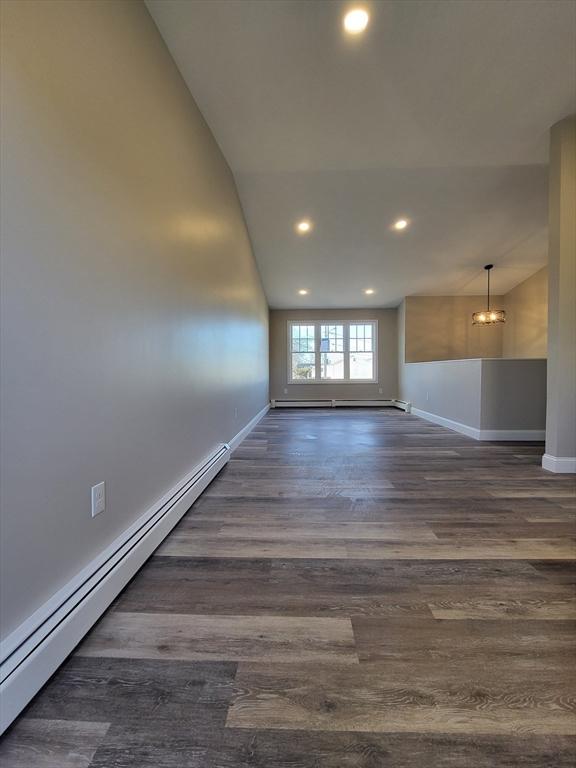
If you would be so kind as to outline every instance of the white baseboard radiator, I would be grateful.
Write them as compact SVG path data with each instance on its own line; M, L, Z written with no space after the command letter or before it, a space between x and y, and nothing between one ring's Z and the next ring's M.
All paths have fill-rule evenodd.
M410 403L397 399L363 399L355 400L337 399L305 400L271 399L271 408L284 408L323 407L333 408L338 407L394 407L405 411L410 412Z
M2 703L0 721L0 734L4 731L56 670L163 540L197 498L229 460L231 449L228 444L223 444L195 468L120 536L102 553L30 617L2 643L0 671L0 698Z

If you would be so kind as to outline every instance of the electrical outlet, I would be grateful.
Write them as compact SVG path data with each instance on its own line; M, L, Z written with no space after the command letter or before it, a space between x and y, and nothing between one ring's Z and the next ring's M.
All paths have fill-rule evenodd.
M380 387L378 391L381 396L383 393L383 389L381 388Z
M284 388L284 394L288 394L288 389L286 388Z
M238 411L237 407L235 408L234 409L234 418L237 419L238 415Z
M101 482L91 488L91 512L93 518L105 510L105 482Z
M429 392L426 392L426 401L429 401Z

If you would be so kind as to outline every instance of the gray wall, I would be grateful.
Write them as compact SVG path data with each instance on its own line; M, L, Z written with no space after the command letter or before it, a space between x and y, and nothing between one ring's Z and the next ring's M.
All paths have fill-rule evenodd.
M397 310L397 349L398 371L398 397L403 399L403 393L406 387L405 374L406 368L405 363L406 333L405 335L406 300L403 300Z
M309 310L271 310L270 315L270 398L275 399L316 400L333 398L354 399L395 398L398 392L398 368L397 313L396 309L384 310L365 309L353 310ZM379 382L374 384L288 384L287 345L287 324L289 320L335 321L339 320L350 321L363 319L378 320L378 340Z
M545 358L547 354L548 308L548 269L546 266L521 283L503 297L503 306L507 314L507 321L503 328L503 357L510 358Z
M401 397L409 401L416 408L477 429L481 429L481 378L482 360L434 361L419 363L409 363L404 366L404 386Z
M2 2L2 379L2 630L8 634L113 540L216 445L231 438L266 404L268 393L268 312L231 173L142 3L132 2L40 2ZM106 480L108 509L94 520L90 515L90 486Z
M511 429L544 430L546 422L546 359L502 359L502 360L482 360L482 384L481 429L497 429L502 430Z
M544 430L546 405L546 360L536 359L478 359L474 360L436 361L405 364L403 397L411 402L414 407L476 429L491 430Z
M546 454L552 457L572 460L565 463L573 473L576 467L576 215L576 115L561 121L552 127L550 138L550 181L549 185L550 205L549 246L549 350L546 443Z

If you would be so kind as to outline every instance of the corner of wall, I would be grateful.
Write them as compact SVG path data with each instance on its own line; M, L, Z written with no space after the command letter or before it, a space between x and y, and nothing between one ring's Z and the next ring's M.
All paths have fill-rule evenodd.
M406 353L406 331L405 327L406 323L406 299L404 298L397 308L397 334L398 348L397 371L397 389L399 399L405 399L405 382L404 369Z

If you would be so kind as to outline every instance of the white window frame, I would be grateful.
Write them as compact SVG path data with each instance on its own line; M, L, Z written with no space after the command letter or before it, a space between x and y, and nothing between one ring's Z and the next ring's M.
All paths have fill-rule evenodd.
M308 385L319 384L326 385L379 383L378 336L378 321L370 319L346 320L287 320L287 383L293 385ZM344 329L344 379L324 379L320 378L321 365L320 367L321 354L320 350L321 338L320 330L322 325L342 325ZM373 351L373 367L374 377L369 379L351 379L349 374L350 364L350 325L372 325ZM315 379L292 379L292 327L302 325L315 327Z

